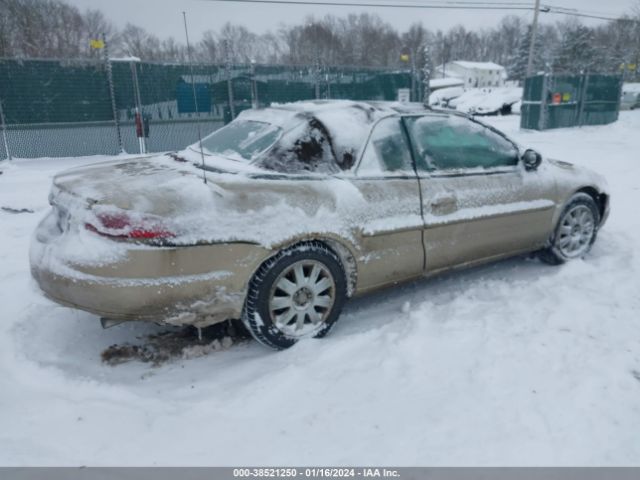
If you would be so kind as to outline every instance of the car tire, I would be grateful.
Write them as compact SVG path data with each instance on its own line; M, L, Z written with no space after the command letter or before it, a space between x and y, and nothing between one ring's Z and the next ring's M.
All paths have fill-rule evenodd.
M242 320L253 337L263 345L280 350L289 348L303 338L321 338L328 334L337 320L347 297L347 284L343 266L338 256L325 245L319 242L305 242L282 251L262 264L250 282Z
M539 258L544 262L551 265L559 265L576 258L582 258L588 253L596 239L600 222L600 213L597 205L593 197L585 193L576 193L569 201L563 210L557 225L551 237L548 241L548 246L538 253Z

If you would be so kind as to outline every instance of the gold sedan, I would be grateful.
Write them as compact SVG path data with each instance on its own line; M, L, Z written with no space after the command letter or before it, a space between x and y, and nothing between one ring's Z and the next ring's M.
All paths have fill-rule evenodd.
M31 245L31 272L45 294L56 302L97 314L106 325L132 319L202 327L231 319L241 319L256 340L272 348L287 348L303 337L322 337L332 329L347 298L420 277L534 251L547 263L558 264L587 254L608 214L609 199L604 180L592 172L524 150L500 132L466 116L409 105L337 101L286 104L243 112L235 121L181 152L103 163L61 173L54 180L50 198L52 209L38 227Z

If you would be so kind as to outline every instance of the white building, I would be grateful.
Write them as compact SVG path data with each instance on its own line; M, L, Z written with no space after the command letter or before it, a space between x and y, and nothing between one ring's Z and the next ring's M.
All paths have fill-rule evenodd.
M436 73L435 78L452 77L462 79L466 88L491 87L499 87L504 86L507 75L506 70L503 66L490 62L453 61L436 67L435 71Z

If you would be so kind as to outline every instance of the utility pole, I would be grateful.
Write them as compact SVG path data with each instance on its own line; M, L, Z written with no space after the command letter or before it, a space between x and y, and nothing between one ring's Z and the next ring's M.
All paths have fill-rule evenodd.
M526 76L531 76L533 73L533 66L535 49L535 45L537 34L538 25L540 9L540 0L535 0L535 6L533 22L531 30L530 46L529 50L527 70Z

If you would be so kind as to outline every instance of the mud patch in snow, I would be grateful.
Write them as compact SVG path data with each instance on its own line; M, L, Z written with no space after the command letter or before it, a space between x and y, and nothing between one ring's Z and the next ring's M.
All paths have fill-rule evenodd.
M102 362L110 366L114 366L133 361L149 363L153 366L157 367L172 361L190 359L205 356L217 351L225 350L237 343L248 340L249 336L243 328L234 323L225 322L214 326L198 330L197 328L189 327L178 329L171 329L160 333L139 337L140 343L135 344L129 343L111 345L101 353Z

